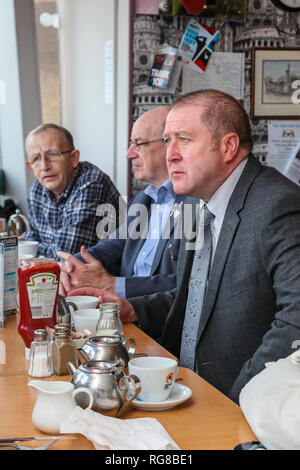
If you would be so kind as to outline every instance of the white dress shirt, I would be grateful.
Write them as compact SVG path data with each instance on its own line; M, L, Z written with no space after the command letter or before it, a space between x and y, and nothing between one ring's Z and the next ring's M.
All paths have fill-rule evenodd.
M213 259L222 225L225 214L229 200L244 169L249 158L246 158L238 165L232 173L225 181L217 190L213 195L206 205L210 211L215 216L211 222L212 238L213 242L212 255L211 261ZM204 201L200 199L200 209L201 211L204 205Z

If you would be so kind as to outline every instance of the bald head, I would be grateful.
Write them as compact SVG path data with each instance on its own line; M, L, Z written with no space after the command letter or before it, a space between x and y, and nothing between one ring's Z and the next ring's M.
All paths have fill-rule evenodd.
M140 180L150 183L157 187L162 185L168 178L168 174L166 162L166 149L162 139L167 115L170 109L168 106L162 106L146 112L139 117L133 126L131 136L131 142L133 142L128 149L127 158L131 160L133 169L135 173L135 177Z
M135 123L133 127L137 126L136 125L144 127L144 132L152 136L151 140L156 139L162 138L164 130L167 115L170 110L170 106L162 106L148 111L141 115Z

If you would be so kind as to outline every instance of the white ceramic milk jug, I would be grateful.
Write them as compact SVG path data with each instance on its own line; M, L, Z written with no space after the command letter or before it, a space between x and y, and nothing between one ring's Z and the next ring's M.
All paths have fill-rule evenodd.
M76 406L74 398L78 393L84 393L88 395L89 399L89 403L88 408L91 408L93 404L93 394L89 389L80 387L74 390L74 386L72 383L61 381L52 381L32 380L27 384L31 387L35 389L36 395L36 400L32 415L32 421L36 428L46 433L53 434L60 432L60 423L68 418Z

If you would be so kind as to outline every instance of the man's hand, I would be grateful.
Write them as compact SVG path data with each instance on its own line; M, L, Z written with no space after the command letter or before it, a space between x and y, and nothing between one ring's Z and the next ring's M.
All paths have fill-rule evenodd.
M128 300L122 298L105 290L91 287L82 287L84 288L75 289L69 292L67 296L74 296L81 295L94 296L99 298L99 303L112 302L117 302L120 306L120 318L123 323L127 323L137 321L137 317L133 308L131 304Z
M115 293L115 278L108 273L104 268L101 262L97 260L82 246L80 252L82 258L84 259L85 263L81 261L71 254L60 251L56 254L65 261L60 262L61 272L61 281L60 292L65 292L67 293L72 289L84 287L95 287L106 290L112 293Z
M63 268L63 262L60 262L58 263L61 269L60 277L59 290L59 294L66 297L67 293L72 289L69 275L63 271L62 266Z

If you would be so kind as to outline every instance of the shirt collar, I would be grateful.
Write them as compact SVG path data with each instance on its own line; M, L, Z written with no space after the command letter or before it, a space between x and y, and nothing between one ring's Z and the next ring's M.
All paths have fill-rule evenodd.
M175 199L176 197L171 180L169 178L168 180L164 182L161 186L157 187L151 184L148 185L144 191L145 194L152 198L155 203L157 202L159 198L162 194L169 193L169 197L170 196Z
M216 218L222 221L224 217L228 203L236 185L245 167L248 160L248 156L239 164L231 174L217 190L213 195L207 204L208 209L214 214ZM201 200L200 203L200 210L205 202Z

